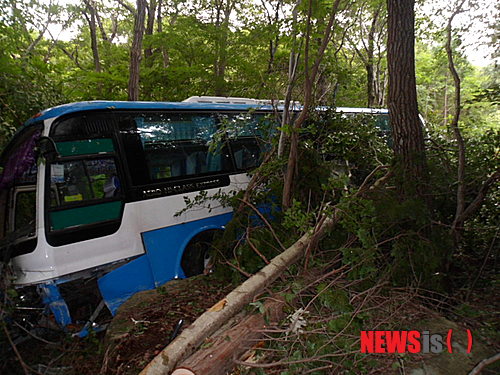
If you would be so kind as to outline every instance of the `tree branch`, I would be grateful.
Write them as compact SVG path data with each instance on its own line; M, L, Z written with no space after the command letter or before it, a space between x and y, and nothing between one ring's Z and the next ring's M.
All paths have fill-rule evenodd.
M131 6L129 4L122 0L115 0L126 9L133 15L136 15L136 10Z
M42 39L44 35L47 30L49 25L52 21L52 18L53 14L51 8L52 10L52 2L50 2L49 5L49 11L47 16L47 20L43 28L43 30L39 31L39 35L36 39L32 41L26 50L23 57L27 57L34 49Z
M458 223L463 223L475 213L477 209L479 209L481 205L484 200L489 189L497 180L500 180L500 169L498 169L484 182L475 198L467 207L460 216L455 221Z
M452 130L458 146L458 164L457 177L458 183L456 197L457 195L457 203L455 217L452 226L452 231L456 234L457 227L462 227L463 221L459 220L465 208L465 174L466 154L465 144L459 127L459 123L461 110L461 81L455 66L453 58L453 52L451 44L452 40L452 23L456 15L462 12L462 8L466 0L462 0L461 2L449 18L446 30L447 35L445 48L447 53L448 63L449 70L454 80L455 96L455 112L450 127Z
M65 47L61 45L59 41L55 39L50 30L47 30L54 44L58 48L72 61L73 61L78 68L82 70L86 70L80 64L77 57L77 52L75 49L75 56L74 54L69 52Z
M480 373L486 366L500 360L500 353L498 353L493 356L482 360L479 364L474 367L473 370L467 375L476 375Z

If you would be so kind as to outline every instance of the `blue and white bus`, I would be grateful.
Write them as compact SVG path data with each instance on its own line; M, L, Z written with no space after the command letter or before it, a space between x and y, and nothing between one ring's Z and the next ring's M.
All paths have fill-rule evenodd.
M194 97L182 102L132 102L96 101L68 104L45 110L27 121L4 150L0 159L0 249L4 261L11 261L17 286L35 285L61 327L72 322L67 302L73 289L64 287L78 280L96 280L102 299L113 315L121 304L136 292L155 288L172 279L188 277L202 272L206 265L206 245L217 231L222 230L232 215L229 208L214 204L210 210L201 207L175 215L185 207L185 197L193 198L203 190L210 194L244 189L249 180L248 171L258 166L267 144L259 137L261 124L269 121L275 111L273 106L254 99ZM343 109L344 112L386 114L384 110Z

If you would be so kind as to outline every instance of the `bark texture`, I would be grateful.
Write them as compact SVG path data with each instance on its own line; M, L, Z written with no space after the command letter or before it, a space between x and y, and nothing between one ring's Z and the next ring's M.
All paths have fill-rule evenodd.
M460 130L459 125L461 110L461 80L455 67L452 46L452 23L454 19L462 10L465 0L462 0L459 6L455 10L449 18L446 30L446 36L447 36L445 48L448 60L448 67L454 81L455 97L454 115L450 125L457 143L458 149L457 189L457 199L455 219L452 224L452 229L455 235L455 240L458 241L458 234L457 229L463 228L463 223L460 219L465 209L465 177L466 155L466 146Z
M139 98L140 85L139 87L140 75L140 65L142 57L142 45L145 28L145 16L147 3L146 0L137 0L137 8L135 12L134 33L130 55L129 79L128 90L128 101L137 101Z
M388 0L388 59L389 81L389 103L388 103L395 155L400 167L400 190L404 195L409 196L416 194L421 197L425 195L427 184L427 171L422 124L419 119L418 113L415 72L414 31L414 0Z
M208 347L199 350L180 364L171 375L216 375L229 373L234 367L234 359L238 359L250 349L255 346L264 335L263 331L271 325L276 324L283 318L283 313L284 301L277 299L270 299L265 304L266 318L261 314L253 314L242 319L239 323L207 341Z

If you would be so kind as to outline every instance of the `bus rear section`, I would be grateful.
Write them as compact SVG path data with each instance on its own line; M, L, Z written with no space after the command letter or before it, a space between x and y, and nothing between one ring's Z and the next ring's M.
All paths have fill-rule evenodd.
M105 304L113 314L121 304L136 292L154 288L172 279L186 277L200 272L206 264L205 247L195 246L196 243L208 243L216 231L222 230L231 217L231 210L212 201L211 210L202 207L175 215L185 208L185 197L193 199L203 190L209 195L243 189L248 181L247 171L259 164L264 145L254 133L267 112L247 114L248 106L218 105L216 109L197 104L162 104L89 102L86 106L80 103L58 107L29 122L2 155L1 222L4 260L11 259L18 286L34 285L62 327L72 323L73 306L67 306L77 285L95 283ZM223 124L233 124L230 137ZM38 147L45 155L37 155L36 144L50 147Z

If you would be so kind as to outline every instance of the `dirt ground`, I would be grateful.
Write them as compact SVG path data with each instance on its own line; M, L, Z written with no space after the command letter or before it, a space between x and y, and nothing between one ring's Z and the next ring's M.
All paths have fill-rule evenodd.
M45 330L39 334L15 345L19 355L14 352L8 342L2 342L2 357L0 363L0 374L16 375L28 373L50 375L84 375L107 374L111 375L136 374L164 347L168 344L179 321L184 320L181 329L186 327L204 311L213 305L233 288L226 282L218 280L212 275L202 276L172 281L157 289L136 294L121 307L105 332L92 333L84 339L72 337L66 333L54 330ZM110 321L112 316L100 316L101 322ZM77 331L82 327L74 326L70 330ZM25 365L20 362L19 357Z
M176 327L182 318L182 325L180 329L187 327L202 313L226 295L233 287L210 276L200 276L183 280L175 280L155 290L139 293L134 296L121 308L108 329L104 342L104 348L105 352L101 374L137 374L139 370L145 367L171 340Z

